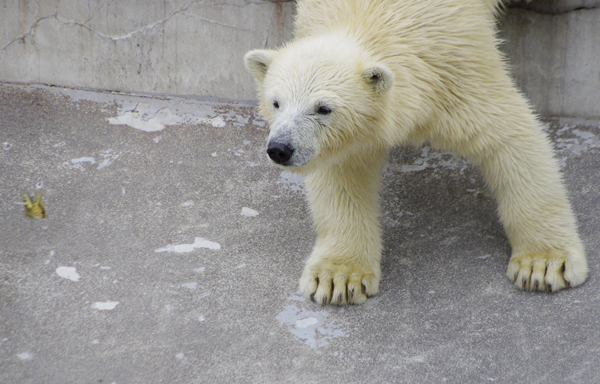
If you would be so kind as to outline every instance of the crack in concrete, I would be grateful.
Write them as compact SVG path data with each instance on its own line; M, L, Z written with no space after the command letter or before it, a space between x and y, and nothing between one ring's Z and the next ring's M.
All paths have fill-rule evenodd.
M26 37L35 35L35 30L41 21L53 18L63 25L77 26L85 29L91 32L95 35L105 40L117 41L129 39L138 34L152 29L165 23L175 16L181 14L205 22L241 31L250 32L250 30L239 28L235 26L222 23L212 20L200 17L187 12L191 6L206 4L205 1L196 1L189 4L182 9L178 10L163 18L140 28L119 36L113 36L102 33L85 24L93 18L93 13L85 23L81 23L59 17L59 11L61 2L58 3L56 11L52 14L41 17L34 21L27 32L13 39L0 48L0 52L4 51L11 45L20 40L24 41ZM295 1L293 0L270 0L266 2L260 2L248 1L247 4L259 5ZM243 7L233 4L223 4L228 6Z
M269 40L269 36L273 28L274 22L280 26L282 14L282 9L280 4L285 3L292 2L296 3L296 0L267 0L275 5L272 10L267 27L265 31L265 36L262 47L266 50ZM282 35L282 31L280 31L279 35Z
M212 24L222 26L224 27L233 29L238 31L253 32L253 31L246 29L239 28L235 26L222 23L212 20L200 17L190 13L185 12L183 15L187 16L193 19Z
M86 29L96 35L103 39L108 40L116 41L129 39L135 35L152 29L158 25L163 24L172 18L180 13L184 13L191 6L201 2L193 2L188 5L184 8L180 10L174 12L168 16L152 23L146 25L141 28L132 31L124 35L118 36L112 36L104 34L84 24L69 20L63 19L56 15L56 19L63 24L79 26L80 27Z
M30 27L27 32L17 37L10 41L2 47L1 46L0 51L3 51L11 45L16 42L20 40L23 40L27 37L31 35L35 35L35 31L34 31L37 26L41 21L51 18L56 17L57 13L56 12L50 15L44 16L36 20Z
M271 13L271 14L267 28L265 32L265 38L263 44L263 49L266 49L268 42L268 40L272 25L274 17L275 17L276 11L275 7L274 7Z

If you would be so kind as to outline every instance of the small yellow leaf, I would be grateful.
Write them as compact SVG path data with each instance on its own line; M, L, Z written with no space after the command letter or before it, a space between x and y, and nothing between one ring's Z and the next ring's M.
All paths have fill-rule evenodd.
M26 210L26 216L36 219L37 218L46 218L45 206L41 201L42 196L42 192L40 191L37 197L33 203L30 196L27 193L23 194L23 199Z

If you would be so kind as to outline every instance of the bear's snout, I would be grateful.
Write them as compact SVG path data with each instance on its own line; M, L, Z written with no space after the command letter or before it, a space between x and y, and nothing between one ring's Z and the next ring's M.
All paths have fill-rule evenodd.
M270 142L267 149L267 153L271 160L280 165L286 165L290 160L294 152L294 149L287 145L282 143L274 142Z

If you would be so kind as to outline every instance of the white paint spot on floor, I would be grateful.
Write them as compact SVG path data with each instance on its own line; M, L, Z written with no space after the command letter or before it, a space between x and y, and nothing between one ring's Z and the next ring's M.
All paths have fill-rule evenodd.
M24 352L16 355L19 359L24 360L28 360L32 358L34 356L28 352Z
M100 155L105 159L98 165L97 169L101 169L111 164L115 160L119 158L121 153L117 154L111 154L112 150L109 149L100 153Z
M204 316L199 316L198 319L199 323L200 322L206 321L205 320Z
M193 124L194 125L202 124L211 125L214 127L221 127L225 126L225 121L219 116L214 116L198 117L190 113L186 113L174 114L169 107L164 107L158 110L153 115L153 110L148 108L148 103L139 103L133 110L124 112L124 114L113 118L108 119L109 123L115 125L126 125L147 132L153 132L162 131L166 126L173 125Z
M56 144L53 145L54 148L61 147L65 146L67 144L63 141L61 142L60 142Z
M80 158L76 158L69 161L63 163L63 166L67 167L68 166L74 169L78 169L82 171L85 171L83 164L84 163L96 164L95 158L91 157L82 157Z
M99 340L93 340L92 344L99 344Z
M195 272L199 273L204 272L205 268L206 267L202 267L194 269L194 273Z
M190 282L192 283L188 283L182 284L182 286L192 290L195 290L197 287L197 283L195 282Z
M244 263L243 263L239 265L235 268L238 269L243 268L247 265Z
M288 331L294 335L297 339L301 340L313 349L324 347L334 338L341 337L348 337L347 333L340 329L336 321L327 321L328 314L327 310L317 312L300 308L307 302L298 294L288 298L289 301L295 302L286 306L284 310L275 317L281 324L287 326Z
M217 157L217 152L215 152L210 155L213 157Z
M210 124L214 127L221 128L219 127L224 127L226 124L222 117L220 116L218 116L210 120Z
M404 173L419 171L421 171L427 168L428 164L427 162L422 163L424 164L418 165L402 165L401 172Z
M486 254L488 255L478 256L477 259L481 259L484 260L492 256L490 254Z
M120 303L117 301L108 301L106 302L97 302L93 303L91 307L92 309L103 310L112 310L116 308L116 306Z
M80 277L80 276L77 272L75 267L57 267L56 272L60 277L68 279L74 281L79 281Z
M255 217L259 215L259 212L253 209L245 207L242 207L241 214L242 215L248 217Z
M98 165L97 169L101 169L107 166L111 163L109 159L106 159L104 160Z
M566 166L567 155L571 155L578 156L591 150L600 148L600 138L595 134L591 132L578 129L571 129L574 127L570 124L566 124L565 127L556 132L555 144L556 152L563 156L558 161L561 168Z
M421 363L425 362L425 361L424 357L417 355L415 356L409 357L403 359L408 362Z
M112 268L109 266L100 266L100 269L105 270L109 270Z
M182 360L184 357L184 353L178 353L177 355L176 353L176 358L180 360Z
M306 328L309 326L313 325L318 324L319 320L317 318L313 317L307 317L307 318L299 320L298 321L297 319L295 324L297 328Z
M250 117L246 116L235 115L234 118L236 119L236 123L235 121L234 125L239 126L245 126L248 122Z
M202 238L196 237L194 243L190 244L170 245L165 246L167 247L156 249L155 252L165 252L184 253L191 252L198 248L206 248L216 250L220 249L220 244L207 240Z
M123 115L113 118L109 118L108 120L110 124L119 125L128 125L134 128L147 132L154 132L163 130L168 119L168 117L165 110L163 108L163 114L159 115L157 111L155 117L145 120L143 119L145 111L149 104L144 103L139 103L133 111L127 111ZM168 112L172 115L170 110L167 107Z
M253 125L257 127L263 128L267 125L266 122L266 121L255 118L253 121Z
M180 205L183 207L189 207L194 205L194 202L192 201L187 201L183 203Z
M152 140L155 141L153 142L158 143L162 138L162 136L158 136Z
M301 175L285 171L282 171L280 175L281 179L276 184L282 184L289 189L293 191L300 192L304 195L307 195L304 186L304 177Z
M74 159L72 159L70 163L77 164L85 162L89 162L93 164L96 163L95 159L92 157L83 157Z

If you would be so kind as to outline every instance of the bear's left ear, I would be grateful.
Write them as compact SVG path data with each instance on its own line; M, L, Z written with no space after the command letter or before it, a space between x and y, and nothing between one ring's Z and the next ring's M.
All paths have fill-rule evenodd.
M367 68L363 71L362 75L365 80L371 85L376 93L381 94L386 91L392 86L394 79L394 74L386 66L380 65L375 65Z
M270 65L273 59L274 51L270 50L252 50L245 54L244 59L245 64L247 68L252 75L258 82L258 83L262 83Z

